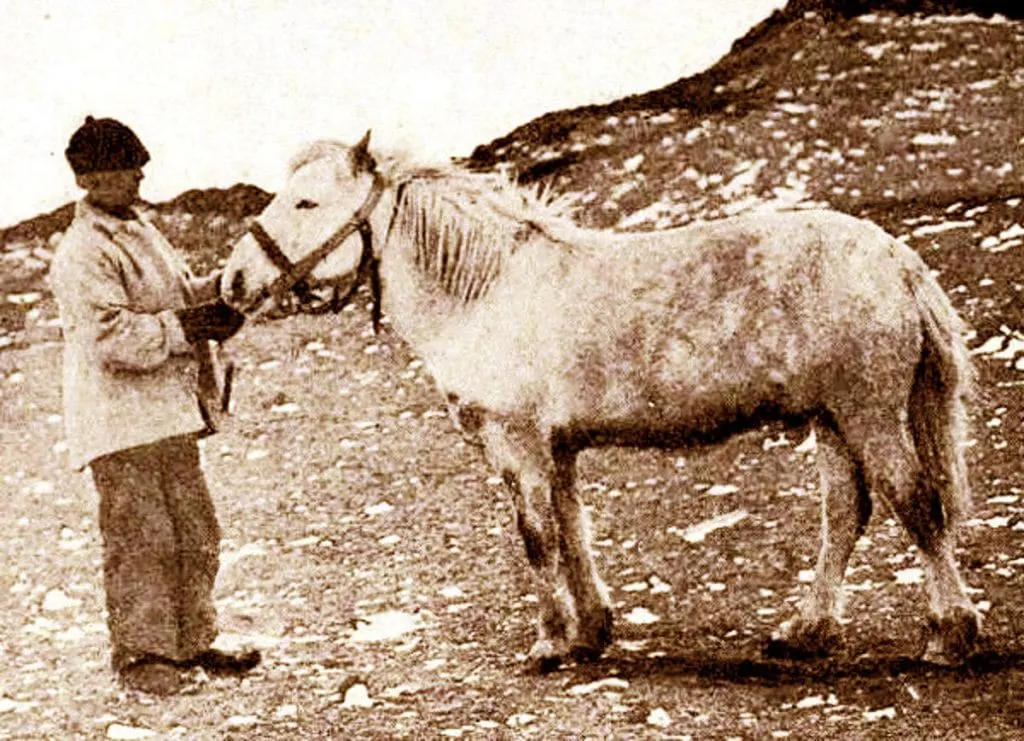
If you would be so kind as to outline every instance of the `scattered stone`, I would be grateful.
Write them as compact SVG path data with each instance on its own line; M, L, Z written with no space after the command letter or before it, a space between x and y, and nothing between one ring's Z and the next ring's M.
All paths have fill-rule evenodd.
M119 723L111 723L106 730L106 737L110 739L116 739L120 741L130 741L138 739L144 739L153 738L158 735L155 731L145 728L129 726Z
M612 677L607 678L584 684L574 685L567 690L568 694L578 697L591 694L599 690L610 689L623 690L629 688L629 682L620 678Z
M322 537L316 535L290 541L285 544L285 547L291 549L299 549L317 545L320 541Z
M386 611L372 616L364 621L360 621L360 625L349 638L349 642L355 643L366 642L379 642L395 640L406 634L425 627L420 616L399 611Z
M640 640L626 640L624 639L616 641L616 645L622 650L628 652L638 652L643 650L646 648L648 641L642 639Z
M259 724L260 722L258 717L253 715L234 715L226 719L225 726L229 728L248 728Z
M706 493L710 496L724 496L739 492L739 487L732 484L716 484L709 488Z
M809 709L824 706L825 704L825 699L820 695L814 695L802 699L795 704L796 709Z
M368 689L364 683L357 683L352 685L345 691L342 706L346 708L372 708L373 702L369 695Z
M862 715L865 720L871 722L887 719L895 719L897 714L897 713L894 707L888 707L880 709L864 711Z
M672 721L667 711L660 707L656 707L650 711L645 722L649 725L662 728L666 728L671 725Z
M710 518L680 531L674 528L669 528L670 532L677 534L689 543L696 543L703 542L707 535L717 530L734 526L749 516L745 510L740 509Z
M17 713L21 713L38 706L38 702L33 702L19 701L4 697L0 699L0 716L12 712Z
M514 728L527 726L536 720L537 716L529 713L517 713L510 716L506 721L507 726Z
M911 568L902 569L895 572L894 576L897 584L918 584L923 582L924 577L924 573L922 569L918 567L909 567Z
M650 624L659 621L660 617L643 607L635 607L627 614L624 617L627 622L638 625Z
M80 599L68 597L61 589L51 589L46 593L42 605L43 612L54 612L77 607L82 604Z

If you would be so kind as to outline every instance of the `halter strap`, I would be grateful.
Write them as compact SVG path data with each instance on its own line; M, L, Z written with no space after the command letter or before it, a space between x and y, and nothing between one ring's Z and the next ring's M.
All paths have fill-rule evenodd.
M257 221L253 221L249 229L249 231L255 239L267 257L277 269L283 273L290 273L294 268L293 264L280 248L276 241L268 234L263 226Z
M260 305L268 299L279 302L286 292L293 290L298 283L305 278L325 259L357 231L361 233L363 245L356 281L341 303L342 307L350 300L364 276L365 270L370 270L371 288L374 294L374 330L378 329L380 314L380 281L376 269L378 261L373 254L372 230L368 220L379 201L384 189L384 180L375 170L370 190L364 202L351 218L317 248L294 263L284 254L279 245L260 223L254 220L248 229L266 256L281 274L257 296L250 308Z

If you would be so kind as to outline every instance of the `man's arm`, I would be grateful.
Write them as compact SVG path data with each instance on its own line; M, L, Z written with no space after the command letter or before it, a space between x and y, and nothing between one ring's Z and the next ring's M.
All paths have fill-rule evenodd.
M51 277L52 288L65 313L94 344L100 361L110 370L150 371L163 364L173 355L190 353L192 349L186 340L181 323L172 309L151 314L132 311L121 278L119 268L112 259L101 251L86 245L80 245L77 249L63 255L63 260L55 261Z

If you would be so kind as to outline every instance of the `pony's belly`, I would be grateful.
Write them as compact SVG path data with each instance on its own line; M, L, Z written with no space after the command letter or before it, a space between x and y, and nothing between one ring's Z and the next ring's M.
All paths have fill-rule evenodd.
M621 378L615 384L605 377L602 385L577 393L571 408L549 408L550 429L561 428L601 445L627 445L675 447L708 441L716 441L761 424L776 421L799 423L815 415L817 392L807 373L796 376L774 368L760 367L735 376L719 376L708 370L700 383L692 376L668 378L663 374L640 383L630 383Z
M743 407L726 405L670 410L651 409L646 413L638 413L631 416L607 419L589 419L579 418L553 429L555 440L573 448L609 446L636 447L682 448L716 443L771 422L793 426L804 424L815 415L814 410L793 411L770 400Z

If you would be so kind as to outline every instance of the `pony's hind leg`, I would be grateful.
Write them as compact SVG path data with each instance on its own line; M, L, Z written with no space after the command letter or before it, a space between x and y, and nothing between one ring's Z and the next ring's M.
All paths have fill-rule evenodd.
M901 421L889 424L875 422L861 426L862 439L860 453L866 480L871 489L884 498L914 540L925 572L926 588L930 604L930 634L923 656L926 661L943 664L958 664L968 655L978 635L980 619L967 594L955 562L953 538L938 488L941 482L931 480L921 465L907 423Z
M607 589L600 577L593 559L590 545L589 520L575 486L576 451L554 450L554 470L552 497L559 530L559 547L564 578L574 602L576 613L576 633L569 636L571 656L578 661L595 661L611 641L613 616Z
M926 585L931 611L927 642L921 658L927 662L946 665L958 665L970 654L978 637L982 619L968 597L955 561L953 535L947 527L940 526L938 530L928 526L921 528L917 524L908 526L914 536L920 550L926 577ZM927 491L922 493L922 498L932 498Z
M480 433L489 461L501 474L512 493L516 512L516 523L524 544L527 558L539 581L537 638L530 651L528 661L544 672L555 669L568 653L570 632L574 619L573 608L560 585L558 535L558 528L551 500L551 480L553 469L549 445L527 424L514 424L487 417L480 426Z
M863 533L871 514L871 499L863 478L845 442L830 423L822 421L813 423L817 444L817 464L819 471L821 495L821 541L814 581L795 618L782 624L773 637L768 649L771 654L799 657L827 655L841 643L842 584L849 559L857 540Z

